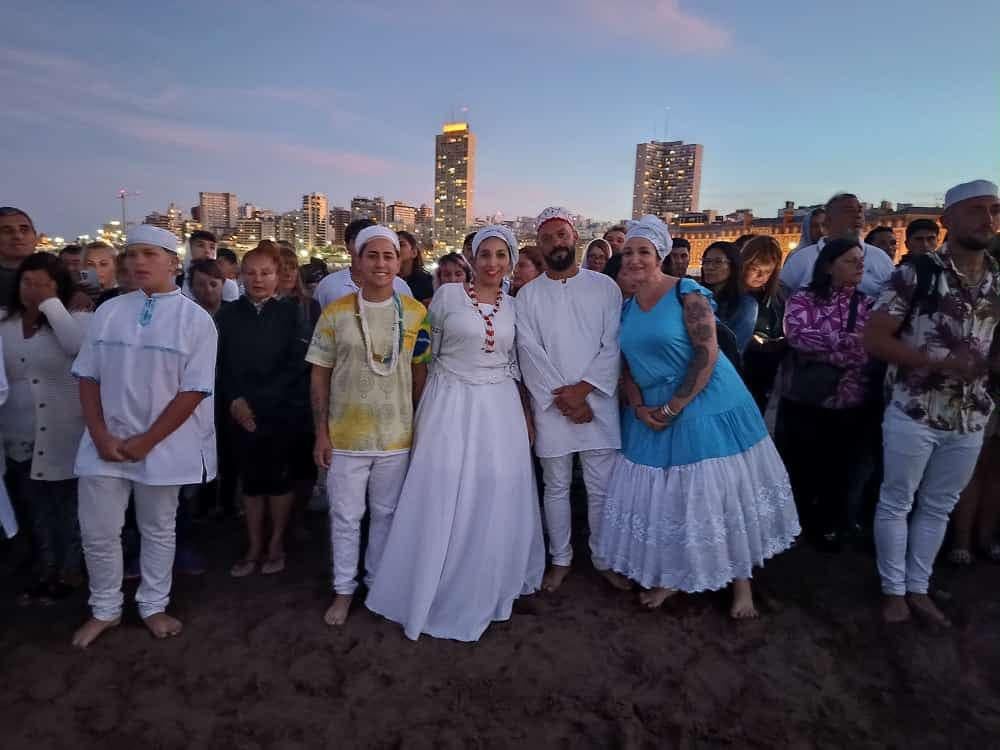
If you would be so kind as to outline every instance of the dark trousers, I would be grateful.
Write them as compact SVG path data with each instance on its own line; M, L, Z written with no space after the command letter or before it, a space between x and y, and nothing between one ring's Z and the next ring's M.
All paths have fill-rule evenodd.
M756 348L752 346L745 351L743 358L743 369L742 374L745 384L753 397L762 415L766 413L769 399L778 371L787 351L783 348L777 351Z
M19 522L31 535L37 572L44 578L59 573L78 574L82 569L82 552L77 509L77 480L42 481L31 478L31 460L20 462L7 460L6 484Z
M852 478L857 468L872 458L868 454L874 449L873 430L877 425L878 411L867 407L844 409L829 409L782 399L779 405L776 442L789 474L801 524L806 533L816 535L841 532L849 526L848 498Z

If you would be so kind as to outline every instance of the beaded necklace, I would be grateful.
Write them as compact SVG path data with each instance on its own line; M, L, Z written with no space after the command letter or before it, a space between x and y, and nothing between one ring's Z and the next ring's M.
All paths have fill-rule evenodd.
M394 292L393 299L397 314L394 320L391 336L393 348L387 354L374 354L372 339L365 315L365 301L363 297L363 293L360 289L356 294L357 306L356 316L360 322L361 333L364 341L368 365L374 374L384 377L391 375L397 367L403 345L404 330L402 305L399 295Z
M483 312L479 305L479 300L474 285L470 284L467 289L467 293L472 305L476 312L481 316L484 321L485 331L485 337L483 351L490 353L495 351L495 330L493 320L496 313L500 311L503 295L502 285L498 290L497 297L492 311L487 314Z

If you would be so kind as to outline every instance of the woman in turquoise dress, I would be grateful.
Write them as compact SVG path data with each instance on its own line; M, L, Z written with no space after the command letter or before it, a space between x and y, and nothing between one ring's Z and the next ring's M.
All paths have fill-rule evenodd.
M733 618L756 617L750 582L753 568L791 546L800 529L788 477L756 405L733 366L717 349L712 293L693 281L666 276L659 269L672 244L666 226L655 216L631 223L623 253L623 269L642 282L623 312L620 343L626 366L623 389L627 403L622 415L622 451L613 467L605 512L594 551L616 571L643 586L640 601L653 609L674 593L718 590L733 582Z

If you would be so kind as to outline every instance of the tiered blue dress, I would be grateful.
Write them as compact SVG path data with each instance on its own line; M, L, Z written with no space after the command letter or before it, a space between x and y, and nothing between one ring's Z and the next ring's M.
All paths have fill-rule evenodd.
M736 578L750 578L754 567L789 547L800 531L788 476L755 403L732 364L720 352L710 380L666 430L655 432L638 420L631 408L622 410L622 451L613 468L602 525L598 533L596 553L617 571L646 587L666 587L691 592L720 589ZM632 300L623 311L620 347L647 406L665 404L683 380L693 353L677 292L670 288L650 311L644 311ZM701 294L714 304L711 293L692 280L681 279L680 295Z

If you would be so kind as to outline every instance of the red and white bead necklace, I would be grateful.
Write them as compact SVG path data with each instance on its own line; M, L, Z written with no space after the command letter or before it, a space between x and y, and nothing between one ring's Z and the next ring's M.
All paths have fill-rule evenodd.
M495 351L495 330L493 320L495 315L500 310L503 297L502 285L498 290L497 297L492 310L488 314L483 312L479 305L478 295L473 284L469 284L467 292L473 307L484 321L485 329L485 337L483 351L490 353Z

